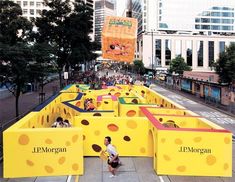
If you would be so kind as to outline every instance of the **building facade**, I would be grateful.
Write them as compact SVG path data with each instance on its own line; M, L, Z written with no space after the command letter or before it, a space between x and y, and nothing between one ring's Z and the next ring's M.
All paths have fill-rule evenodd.
M42 10L46 9L50 9L42 3L45 0L12 0L16 3L20 5L22 9L23 17L25 17L30 20L34 18L42 16L39 14L41 14ZM94 24L95 20L94 11L94 0L84 0L87 6L93 10L93 14L92 19L93 17L93 22L92 33L90 35L91 40L94 41ZM71 0L72 3L73 0Z
M227 0L196 0L198 1L190 0L158 0L158 21L159 21L158 25L158 29L161 30L186 31L201 32L205 34L212 34L231 33L235 33L234 12L235 14L235 1Z
M132 10L133 17L137 18L139 24L138 33L145 31L167 31L174 32L178 31L185 32L189 32L205 34L222 34L226 33L231 34L235 34L235 1L229 0L176 0L132 0L133 5Z
M138 21L138 34L139 34L145 31L157 30L158 24L158 4L156 0L132 0L132 7L131 5L132 11L132 17L137 19Z
M115 1L101 0L96 0L95 3L95 41L97 42L101 42L101 34L104 22L106 16L115 16L116 14L115 5Z
M14 2L20 5L22 9L23 16L30 20L33 18L40 17L40 15L42 11L42 10L47 9L49 8L47 7L43 4L43 0L14 0Z
M235 36L227 36L215 35L211 36L203 35L187 35L167 34L163 34L151 32L149 33L144 33L138 36L137 51L136 58L142 60L146 68L154 69L163 68L168 68L171 60L178 56L182 56L187 64L192 67L193 70L198 71L211 71L211 64L218 59L220 53L224 51L226 47L230 45L230 43L235 43Z
M152 69L161 69L166 70L169 66L171 60L180 55L184 58L188 65L192 67L193 70L202 71L207 71L211 69L210 67L212 62L218 59L219 53L225 50L225 46L229 46L230 42L235 42L235 1L227 0L197 0L199 1L190 0L132 0L132 13L133 17L138 19L138 34L136 50L136 59L143 60L145 67Z

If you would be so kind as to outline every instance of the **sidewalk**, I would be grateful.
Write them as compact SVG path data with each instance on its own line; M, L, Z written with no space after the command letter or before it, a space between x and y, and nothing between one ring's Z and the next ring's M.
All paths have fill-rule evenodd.
M223 105L219 103L212 102L207 99L207 100L204 98L202 98L199 96L194 95L190 93L184 92L186 91L182 91L178 89L177 89L170 85L168 85L165 83L159 83L158 82L154 83L154 84L159 86L165 89L173 92L178 94L195 101L207 106L224 113L231 116L231 117L235 117L235 109L230 112L228 110L228 106Z
M0 124L4 124L9 122L15 118L15 99L14 95L3 99L0 99ZM20 95L19 100L19 115L23 115L25 114L31 110L39 104L39 93L38 91L36 92L30 92ZM44 86L45 99L46 99L53 95L53 93L55 90L56 87L58 92L59 90L59 81L54 81L49 83Z

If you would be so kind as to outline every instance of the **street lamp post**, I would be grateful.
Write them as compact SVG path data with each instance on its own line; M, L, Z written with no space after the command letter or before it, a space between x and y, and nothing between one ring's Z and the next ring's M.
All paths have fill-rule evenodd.
M152 38L151 36L152 40L152 72L153 70L153 56L154 58L153 53L154 50L153 45L154 45L153 42L153 30L151 30L151 34Z

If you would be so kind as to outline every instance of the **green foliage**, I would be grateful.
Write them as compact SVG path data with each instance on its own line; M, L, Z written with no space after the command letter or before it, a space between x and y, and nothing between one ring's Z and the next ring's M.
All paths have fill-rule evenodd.
M26 38L29 34L31 32L32 26L31 22L30 22L25 18L21 16L22 14L22 10L20 6L11 1L0 1L0 42L3 43L13 45L20 41L26 40Z
M38 32L33 37L39 42L46 42L55 49L55 55L57 67L60 75L60 83L61 81L61 74L63 67L67 68L70 66L76 65L80 62L90 61L97 57L93 52L94 45L90 40L89 34L92 30L92 22L93 10L88 7L84 2L85 1L77 0L73 3L73 7L72 9L70 0L44 0L46 5L51 9L47 10L43 10L41 17L37 18L35 24L38 28Z
M145 72L145 68L143 63L142 60L136 60L132 63L134 63L134 68L135 72L139 73L140 74L144 74Z
M48 75L52 72L53 66L51 63L53 62L53 54L52 54L54 51L51 46L50 46L46 43L35 43L32 47L33 58L33 62L30 63L30 74L31 82L33 82L35 81L40 83L41 91L42 93L44 85L48 82L45 82L48 77Z
M169 72L172 73L174 72L178 74L182 75L184 71L190 71L192 70L191 67L187 65L187 64L181 56L177 56L175 59L171 60L170 65Z
M6 44L0 44L0 54L2 62L2 64L0 68L1 74L5 79L5 81L11 82L16 88L16 86L20 86L22 87L29 79L29 71L30 73L29 66L29 62L33 61L32 56L32 52L30 48L30 47L23 43L19 43L12 46L10 46Z
M225 83L230 83L235 80L235 43L231 43L229 47L226 47L226 48L225 52L220 53L219 58L215 64L216 71L219 75L220 79L220 82Z
M20 94L23 89L25 85L29 80L29 63L33 61L32 56L32 51L27 43L28 37L32 29L32 24L27 19L22 17L22 11L19 5L14 3L11 1L0 1L0 76L2 84L9 82L13 85L8 89L12 92L16 99L16 116L18 116L18 102Z

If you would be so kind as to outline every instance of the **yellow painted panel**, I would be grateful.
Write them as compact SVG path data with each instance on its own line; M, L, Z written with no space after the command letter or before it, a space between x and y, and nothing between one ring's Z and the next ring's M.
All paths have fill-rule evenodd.
M84 156L98 156L100 151L105 149L104 143L104 137L109 135L112 139L112 143L116 146L118 151L121 156L148 156L149 152L147 147L148 129L148 120L144 118L132 117L134 118L124 117L115 118L111 117L76 117L76 122L75 126L83 128L84 137Z
M189 175L212 176L232 176L232 133L214 132L204 132L196 131L198 132L186 131L176 131L158 130L158 142L157 149L158 147L157 168L157 173L161 175L167 174L168 175Z
M79 128L51 128L49 129L26 129L11 131L5 131L4 134L4 178L22 177L39 176L71 175L83 174L83 149L82 130Z

